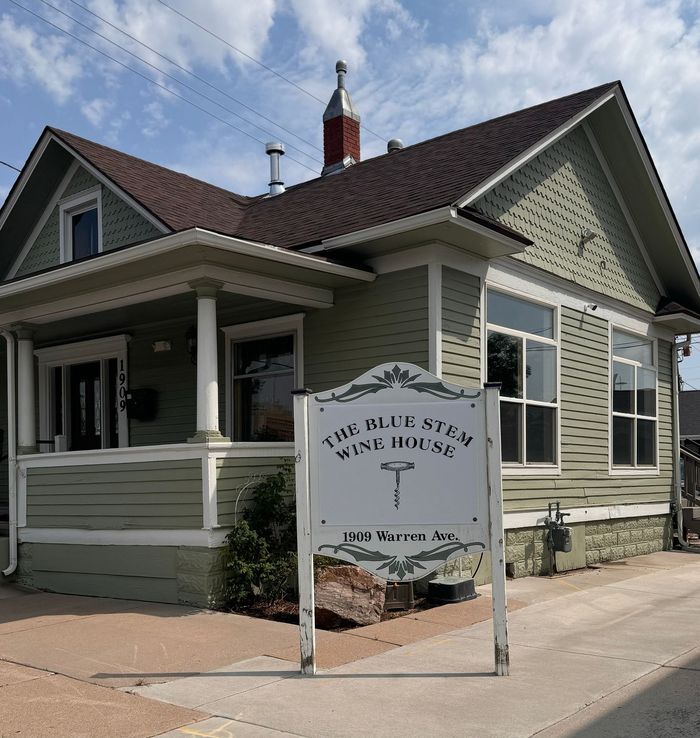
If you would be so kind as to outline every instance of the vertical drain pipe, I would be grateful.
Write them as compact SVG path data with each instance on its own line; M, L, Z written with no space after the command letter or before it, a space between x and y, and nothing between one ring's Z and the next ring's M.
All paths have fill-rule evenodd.
M9 565L1 574L8 576L14 573L17 567L18 557L18 519L17 504L16 431L16 400L15 377L15 338L9 331L4 330L0 331L7 344L7 403L8 425L8 476L9 536Z
M689 546L683 535L683 520L682 489L680 469L680 439L679 416L679 389L678 350L684 347L684 343L678 344L674 341L671 348L672 354L672 397L673 401L672 405L673 413L672 426L673 430L672 439L672 451L674 456L673 469L673 479L676 507L676 525L679 544L683 550L694 553L700 553L700 549ZM685 343L689 343L689 335Z

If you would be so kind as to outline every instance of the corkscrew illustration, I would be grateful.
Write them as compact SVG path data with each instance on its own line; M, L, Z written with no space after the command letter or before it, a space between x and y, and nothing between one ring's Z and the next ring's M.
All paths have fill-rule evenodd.
M393 471L395 474L396 486L394 490L394 507L398 510L400 503L400 478L401 472L416 468L414 462L400 461L392 461L390 462L385 462L380 464L380 469L383 470Z

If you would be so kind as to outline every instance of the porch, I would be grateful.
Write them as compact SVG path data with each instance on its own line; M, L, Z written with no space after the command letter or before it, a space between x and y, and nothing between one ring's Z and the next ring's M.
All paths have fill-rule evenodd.
M249 254L245 245L215 234L193 233L189 242L168 236L172 247L154 279L155 263L143 255L153 244L119 254L109 254L55 269L49 282L45 273L0 286L0 319L8 345L10 558L12 564L12 519L16 519L19 581L56 591L208 605L223 581L221 550L227 532L242 511L255 482L293 460L291 389L304 383L304 318L333 307L335 289L373 281L374 275L307 256L276 254L273 260L260 245Z

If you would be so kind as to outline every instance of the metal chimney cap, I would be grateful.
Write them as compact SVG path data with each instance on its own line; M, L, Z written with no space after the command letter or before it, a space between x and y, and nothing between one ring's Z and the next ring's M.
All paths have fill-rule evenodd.
M347 73L348 66L346 61L341 59L336 62L336 68L335 66L336 73Z
M281 155L285 155L285 148L283 142L267 142L265 148L266 154L270 155L271 154L277 153Z
M390 153L400 150L404 148L404 144L402 140L397 138L395 138L388 141L387 148L387 152Z

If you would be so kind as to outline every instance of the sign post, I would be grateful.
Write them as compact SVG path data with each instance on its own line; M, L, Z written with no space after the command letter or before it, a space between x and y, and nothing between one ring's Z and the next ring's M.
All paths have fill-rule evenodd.
M450 384L412 364L392 363L378 366L347 385L313 395L304 390L295 391L296 482L300 612L301 674L315 674L313 555L318 553L353 563L390 582L406 582L420 579L452 559L472 553L491 552L496 674L505 675L509 672L500 455L499 388L489 385L483 391Z

